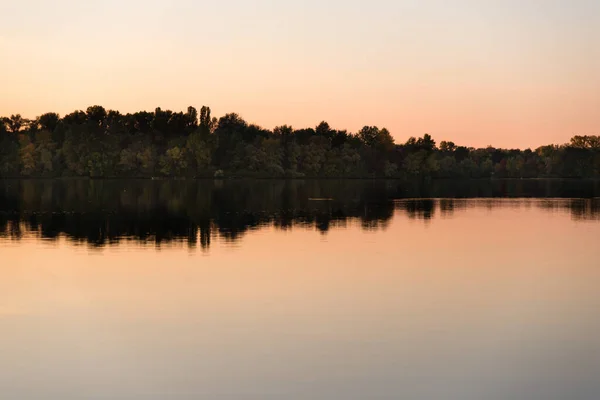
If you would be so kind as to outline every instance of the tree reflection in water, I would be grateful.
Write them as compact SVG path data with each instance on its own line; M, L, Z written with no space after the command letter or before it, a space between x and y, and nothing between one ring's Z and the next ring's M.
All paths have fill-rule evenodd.
M494 208L499 205L514 207L535 206L549 211L566 210L577 220L600 219L600 184L592 181L547 181L541 180L475 181L436 181L426 184L379 180L237 180L217 181L84 180L77 180L8 180L0 182L0 236L15 239L34 233L45 239L55 239L63 236L72 241L101 246L128 240L159 244L175 241L184 241L191 247L200 246L206 250L215 235L232 242L239 240L247 231L267 226L285 230L297 227L313 228L323 233L356 220L364 230L374 230L385 228L397 210L412 219L430 220L439 213L440 217L451 217L458 211L474 207Z

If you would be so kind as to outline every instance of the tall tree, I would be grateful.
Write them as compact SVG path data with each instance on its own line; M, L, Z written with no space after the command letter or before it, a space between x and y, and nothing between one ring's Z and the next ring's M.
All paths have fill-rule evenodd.
M9 131L13 133L17 133L23 128L24 128L28 121L25 119L19 114L13 114L8 118L4 118L4 122L7 126Z
M52 132L54 132L60 121L60 117L57 113L49 112L42 115L38 117L37 121L41 128L42 129Z

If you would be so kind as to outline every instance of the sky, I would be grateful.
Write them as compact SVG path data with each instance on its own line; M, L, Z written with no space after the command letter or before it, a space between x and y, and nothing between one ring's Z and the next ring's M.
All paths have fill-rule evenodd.
M460 145L533 148L546 143L566 143L572 135L600 134L600 0L369 0L251 0L200 1L196 0L105 0L99 3L76 0L0 0L0 115L19 113L30 119L50 110L62 115L95 104L125 112L162 109L184 110L189 106L209 105L216 116L235 111L247 120L269 129L286 123L300 129L326 120L333 128L356 131L366 124L389 128L397 143L428 132L438 141L451 140Z

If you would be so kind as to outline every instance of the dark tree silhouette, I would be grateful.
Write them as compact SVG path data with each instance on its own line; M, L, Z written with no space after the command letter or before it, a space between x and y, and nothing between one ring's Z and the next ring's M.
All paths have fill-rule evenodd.
M334 129L324 120L314 128L293 129L285 124L270 130L246 122L239 114L229 113L218 119L212 116L210 108L203 105L199 111L190 105L185 112L176 112L158 107L152 112L143 111L125 115L95 104L83 111L77 110L61 118L57 113L45 113L30 121L18 114L0 119L0 177L61 177L65 176L106 177L287 177L336 177L367 178L382 177L406 179L455 178L536 178L541 177L600 178L600 136L574 136L568 144L543 146L534 150L475 148L458 145L451 141L440 141L439 148L430 134L409 138L404 144L396 144L388 129L367 125L355 133Z

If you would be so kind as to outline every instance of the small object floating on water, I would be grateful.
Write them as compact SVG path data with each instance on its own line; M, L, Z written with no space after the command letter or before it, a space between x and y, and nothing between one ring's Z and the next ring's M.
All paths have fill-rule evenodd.
M331 198L308 198L309 201L333 201L333 199Z

